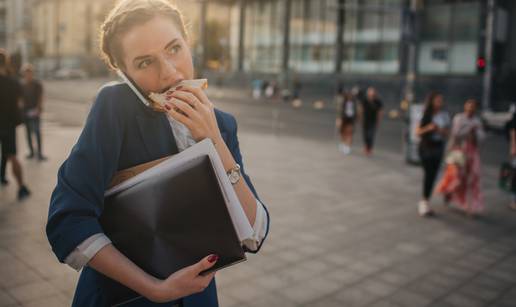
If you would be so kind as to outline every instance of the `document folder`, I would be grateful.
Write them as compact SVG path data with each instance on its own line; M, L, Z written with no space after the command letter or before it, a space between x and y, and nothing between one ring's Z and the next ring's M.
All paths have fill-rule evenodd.
M218 254L219 260L209 272L217 270L242 261L246 259L241 241L252 234L252 228L249 223L223 168L220 160L210 140L205 140L180 153L153 166L120 183L105 193L104 212L99 220L105 233L122 253L149 274L164 279L173 273L187 266L194 264L210 254Z

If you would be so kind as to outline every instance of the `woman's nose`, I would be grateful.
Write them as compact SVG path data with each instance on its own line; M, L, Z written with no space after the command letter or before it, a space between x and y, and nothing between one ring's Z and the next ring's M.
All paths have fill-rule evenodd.
M174 62L169 60L164 60L163 62L162 60L161 71L161 79L164 81L169 81L170 79L174 79L178 78L177 74L177 70L176 66Z

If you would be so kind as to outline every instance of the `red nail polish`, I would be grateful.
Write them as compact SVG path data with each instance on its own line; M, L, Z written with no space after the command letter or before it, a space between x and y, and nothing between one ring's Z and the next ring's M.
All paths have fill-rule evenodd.
M219 256L217 255L211 255L208 257L208 261L211 263L212 263L216 262L219 258Z
M171 107L167 104L165 104L165 108L170 111L171 109Z

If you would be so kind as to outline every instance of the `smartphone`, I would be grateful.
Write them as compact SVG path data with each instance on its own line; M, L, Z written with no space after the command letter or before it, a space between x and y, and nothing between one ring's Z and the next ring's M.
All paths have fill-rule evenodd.
M123 72L120 70L116 70L116 72L120 78L124 81L137 96L142 103L148 107L151 107L150 103L147 98L146 100L146 95L143 94L143 92L133 80Z

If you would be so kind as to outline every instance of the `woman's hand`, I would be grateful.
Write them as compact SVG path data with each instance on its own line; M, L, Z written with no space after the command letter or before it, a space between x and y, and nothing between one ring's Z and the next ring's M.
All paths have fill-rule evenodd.
M437 129L437 127L434 123L430 123L425 126L421 127L417 127L416 130L416 134L420 136L427 133L431 132Z
M210 255L195 264L180 270L172 274L165 280L161 280L157 282L148 298L152 301L159 303L169 302L175 300L197 293L202 292L210 283L215 275L215 273L211 273L204 276L198 275L202 272L214 266L218 259L218 256L214 255Z
M185 125L190 131L195 141L200 141L206 138L210 138L215 143L219 140L221 140L221 134L215 117L214 106L205 94L203 90L186 86L182 86L173 91L167 92L167 98L169 102L165 106L171 117Z

